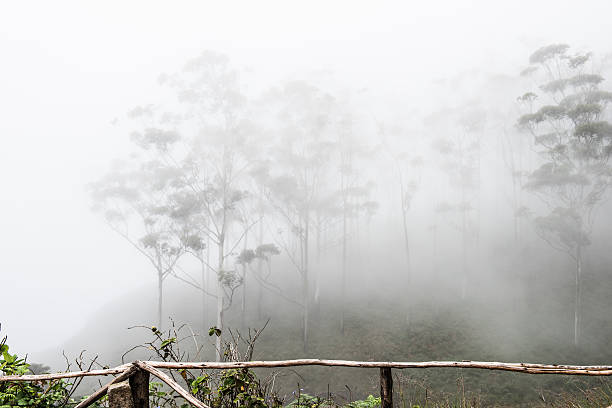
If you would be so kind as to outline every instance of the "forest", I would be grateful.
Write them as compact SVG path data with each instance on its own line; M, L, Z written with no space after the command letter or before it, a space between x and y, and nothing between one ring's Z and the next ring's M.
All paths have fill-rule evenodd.
M113 152L82 184L83 206L97 231L114 246L99 245L97 263L112 260L119 269L113 278L90 277L118 289L112 300L104 303L59 346L35 352L33 360L22 347L9 348L13 333L2 326L0 375L104 369L133 361L186 362L232 362L307 358L364 361L471 361L596 365L610 364L612 327L611 221L612 149L612 53L595 52L587 46L548 41L522 54L510 68L476 67L415 85L413 90L381 91L313 63L303 75L279 75L247 66L221 50L205 49L175 63L172 70L159 70L133 105L113 118L109 128L126 147ZM409 368L394 371L394 405L400 407L612 407L612 383L604 376L536 375L456 368ZM309 366L305 367L171 371L167 373L207 407L380 407L378 370ZM26 383L0 382L0 406L75 407L108 380L85 378ZM151 407L180 408L189 406L176 391L152 379L148 386ZM121 276L137 274L140 284L122 283ZM114 408L107 396L91 406ZM10 305L0 301L0 310L9 315Z

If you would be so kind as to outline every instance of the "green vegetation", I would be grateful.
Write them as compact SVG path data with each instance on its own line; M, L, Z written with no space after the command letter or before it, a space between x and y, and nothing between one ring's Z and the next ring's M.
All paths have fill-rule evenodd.
M55 407L70 407L78 404L71 396L80 382L80 378L71 382L61 380L22 382L0 382L0 408L19 407L51 408ZM9 346L6 344L7 338L6 335L0 342L0 375L13 375L17 376L22 375L32 374L31 365L17 355L9 353ZM100 407L100 404L94 404L93 407Z
M371 408L380 407L381 402L381 398L370 395L363 400L359 400L347 403L348 404L340 404L336 402L328 395L326 398L316 397L306 393L298 393L298 396L285 407L290 408L318 408L335 407L358 408Z
M494 406L511 407L569 407L590 408L607 406L612 403L612 384L607 379L554 376L536 376L475 370L440 369L435 371L415 370L394 370L394 399L397 406L404 408L453 408ZM264 370L233 369L229 370L187 370L171 372L192 394L213 408L290 408L372 408L380 406L380 398L376 397L378 384L377 370L345 369L340 368L331 370L319 367L302 367L299 375L308 387L308 391L282 380L283 376L278 371L270 375ZM26 406L47 407L74 406L77 402L70 397L75 384L63 381L25 383L0 383L0 407ZM429 328L423 320L415 320L412 333L406 332L402 342L411 344L415 351L428 344L446 348L447 354L443 358L453 358L454 353L477 353L469 322L456 320L456 326L443 329L435 319L428 319ZM179 334L184 325L163 333L154 327L148 328L154 339L142 345L165 361L188 361L188 353L180 349L181 343L190 337ZM150 386L151 406L169 408L189 408L182 399L160 382L151 381ZM28 364L21 358L8 352L8 347L3 339L1 367L4 375L18 375L30 373ZM346 328L349 335L355 330L371 333L368 326L354 315L348 314ZM277 347L281 339L277 331L270 331L259 344L263 348ZM223 354L226 360L240 359L244 356L235 343L227 343ZM376 340L390 349L397 347L384 338L394 338L392 329L388 328ZM338 383L341 378L352 387L345 386L347 392L330 390L329 382ZM320 335L329 335L329 330L313 330ZM278 378L276 390L271 384L272 378ZM96 407L107 407L107 401L102 400ZM235 333L231 337L241 341L239 334ZM252 339L242 343L249 348ZM313 337L314 344L323 339ZM296 390L288 395L280 392ZM216 330L211 330L211 335L216 337ZM457 316L446 315L453 321ZM479 349L486 356L488 351ZM448 335L455 330L456 336Z
M67 385L62 381L49 382L43 381L37 382L4 382L0 383L0 407L5 408L16 406L35 406L43 408L62 406L69 398ZM24 360L15 355L9 353L9 347L6 343L6 336L0 344L0 350L1 354L0 363L0 371L5 375L23 375L29 373L29 364Z

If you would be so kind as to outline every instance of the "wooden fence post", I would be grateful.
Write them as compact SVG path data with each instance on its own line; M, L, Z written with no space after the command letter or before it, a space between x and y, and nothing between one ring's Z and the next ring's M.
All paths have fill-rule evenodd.
M129 379L130 386L133 400L134 404L134 408L149 408L149 379L150 375L146 370L138 369Z
M108 390L108 394L109 408L134 408L134 406L131 389L128 381L121 381L113 384L109 386Z
M380 390L381 404L381 408L393 408L393 382L391 368L387 367L382 367L384 368L380 368Z

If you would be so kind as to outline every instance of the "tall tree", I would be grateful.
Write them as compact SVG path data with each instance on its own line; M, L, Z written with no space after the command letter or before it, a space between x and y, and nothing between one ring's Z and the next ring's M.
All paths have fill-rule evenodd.
M177 96L177 103L165 101L163 106L150 105L134 109L128 116L139 120L141 128L132 133L133 140L164 173L163 187L170 186L172 190L158 188L155 192L163 202L164 213L178 232L185 231L190 234L187 238L177 235L166 238L177 240L183 245L181 253L190 252L201 262L202 280L201 284L191 277L182 280L201 290L203 310L206 304L205 296L210 295L206 283L208 272L216 276L216 328L224 329L224 312L231 306L234 292L242 283L241 275L236 269L234 254L249 228L256 223L247 221L238 207L250 196L243 187L244 174L249 165L248 157L251 147L248 142L253 130L248 119L246 98L242 93L238 76L225 56L212 52L206 52L189 61L179 73L161 76L160 83ZM141 184L134 188L137 198L149 191ZM221 359L221 336L217 336L217 359ZM176 269L176 261L169 263ZM204 329L208 322L203 321Z
M413 294L413 279L410 227L410 213L415 196L420 186L423 169L423 158L417 154L419 143L418 139L411 139L410 150L406 150L406 141L410 136L411 132L398 125L388 125L377 122L378 133L383 143L387 159L391 166L387 173L392 175L393 184L393 191L398 193L393 200L393 207L399 209L401 221L401 232L405 261L405 267L402 272L402 284L407 294L408 309L406 315L406 323L410 326Z
M478 238L478 217L475 222L475 202L478 197L480 181L480 158L481 148L479 131L482 127L482 118L479 111L462 110L444 110L430 116L427 120L432 127L445 135L435 140L432 147L438 151L442 158L442 167L458 197L447 209L452 211L459 215L459 223L458 228L461 234L461 278L460 291L462 300L466 298L471 271L469 260L469 249L474 237ZM434 123L439 116L455 118L452 129L440 129L440 125Z
M253 146L250 142L254 131L249 117L247 100L242 91L238 74L231 66L226 56L211 52L204 52L200 56L189 61L181 73L163 77L163 82L175 90L183 110L183 129L188 136L184 138L182 156L167 156L166 160L182 170L183 182L197 204L194 208L201 218L198 231L203 241L210 242L215 249L216 264L200 259L217 277L217 298L216 327L222 331L224 324L224 312L231 306L234 292L242 283L241 274L236 269L235 254L249 230L257 222L246 220L246 211L240 211L240 207L250 196L244 187ZM221 358L221 337L217 336L217 359Z
M201 250L202 243L191 235L190 231L177 224L176 220L171 211L170 197L176 188L175 181L176 172L157 161L146 161L142 163L117 162L110 172L100 180L91 184L92 197L94 201L94 210L102 212L110 227L127 241L151 262L156 272L158 285L157 320L158 328L163 325L163 283L167 277L175 274L175 267L180 257L189 249ZM175 138L173 133L165 133L165 137Z
M277 140L272 149L271 154L275 161L275 166L271 169L265 182L269 200L295 240L296 245L291 244L289 235L280 239L279 244L289 257L301 278L302 331L305 351L308 344L310 297L310 255L311 233L315 204L319 202L320 198L327 195L325 173L333 145L331 120L334 99L327 93L318 88L303 81L295 81L286 84L282 88L271 91L267 97L271 111Z
M409 224L409 215L413 200L418 190L421 180L421 168L423 164L423 160L420 156L410 157L407 153L402 152L394 156L394 166L397 177L397 182L399 187L400 197L399 201L402 220L402 228L406 261L405 279L409 305L406 315L406 321L409 326L411 322L412 308L411 304L414 292L412 285L412 269L411 260Z
M597 209L612 180L612 169L608 163L612 152L612 125L604 118L612 97L612 93L598 89L604 77L588 71L591 54L570 54L568 44L554 44L537 49L529 58L532 75L538 73L544 82L539 88L546 96L547 101L535 106L533 110L520 117L517 124L531 133L543 163L530 173L525 187L538 195L547 206L549 212L534 219L538 235L552 247L569 255L574 262L575 297L574 306L574 344L578 346L581 336L581 311L583 262L585 249L590 243L591 233ZM538 97L534 92L529 92L519 99L532 102Z
M358 120L352 112L345 112L349 105L345 103L342 107L345 111L341 114L337 128L337 152L339 160L338 172L339 176L339 188L333 196L339 211L333 211L341 220L341 294L340 305L341 309L340 324L341 334L345 333L345 315L348 284L351 279L349 275L350 243L358 239L359 223L360 215L370 216L376 211L377 203L370 197L375 183L367 179L361 169L365 168L367 160L370 156L373 149L358 137L358 133L356 129L359 125ZM351 221L353 221L353 226L351 229Z

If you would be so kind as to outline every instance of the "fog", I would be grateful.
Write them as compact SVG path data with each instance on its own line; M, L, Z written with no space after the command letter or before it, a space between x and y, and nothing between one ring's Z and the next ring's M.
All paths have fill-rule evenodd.
M155 142L143 149L150 128L174 131L187 140L205 127L212 136L200 148L214 161L213 150L228 142L216 113L201 115L206 103L196 98L190 108L177 101L177 94L190 89L189 74L221 58L220 68L237 72L237 84L246 102L237 111L248 120L248 141L229 142L250 159L248 175L267 162L267 179L247 176L239 181L239 190L250 190L249 222L230 222L225 267L243 273L235 260L241 249L269 243L281 250L273 258L270 284L262 302L257 280L247 278L247 320L259 302L273 329L303 322L303 311L285 298L301 302L300 245L307 244L309 325L325 320L332 339L343 338L345 314L355 321L363 308L391 318L393 325L423 327L442 310L459 309L482 339L486 351L536 357L540 346L572 347L574 341L574 260L562 251L555 251L535 228L537 218L551 214L550 197L527 187L529 175L545 162L532 134L517 127L520 116L533 111L516 99L530 91L538 94L534 109L558 101L538 88L547 81L544 71L521 75L534 51L551 44L569 44L568 56L592 54L583 71L604 77L598 89L611 91L612 56L609 2L514 1L502 2L481 1L375 2L358 1L156 2L5 2L0 5L0 171L3 189L0 201L0 325L14 351L56 364L51 355L94 347L109 351L103 336L123 336L128 325L157 324L157 274L147 259L106 222L98 183L114 169L131 169L148 160L184 159L190 155L187 142L156 153ZM610 191L597 195L592 224L584 250L580 349L610 359L603 349L612 326L607 299L610 287ZM312 154L319 158L320 201L336 200L336 205L307 216L310 234L302 244L282 213L297 208L280 182L296 169L288 152L308 151L307 129L320 129L320 139L339 144ZM170 317L205 330L216 324L215 299L208 297L203 324L201 292L170 275L164 282L162 325ZM227 327L262 326L261 315L248 322L241 321L242 287L237 287L227 315ZM200 279L200 261L186 252L176 263L176 269ZM342 194L361 189L351 203L361 209L343 219ZM315 333L312 346L296 352L315 357L320 346ZM216 293L212 267L207 290ZM143 226L132 226L137 245ZM297 328L292 341L301 346L303 339ZM246 245L240 229L249 224ZM609 107L597 119L610 120ZM162 118L165 111L186 116ZM196 57L195 70L183 70ZM437 349L430 359L446 355ZM315 125L322 115L326 125Z

